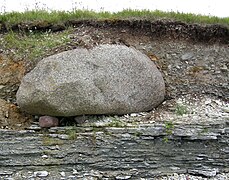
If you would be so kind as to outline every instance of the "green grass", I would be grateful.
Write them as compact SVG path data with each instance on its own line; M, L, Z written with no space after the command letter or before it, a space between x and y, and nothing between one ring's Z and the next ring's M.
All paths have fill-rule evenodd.
M69 140L76 140L77 138L77 131L76 127L74 127L71 129L66 130L65 134L66 132L67 136L68 134Z
M64 143L64 141L51 137L50 137L46 135L42 137L42 145L45 146L61 145L65 144Z
M13 55L20 59L24 59L25 58L31 60L33 60L41 57L46 54L51 50L56 47L61 46L71 41L68 35L70 31L67 31L69 30L57 33L48 32L34 33L33 32L27 33L18 33L11 31L7 33L2 35L1 39L1 43L0 43L3 49L8 50L9 54Z
M173 131L174 127L174 125L172 121L168 121L170 122L166 122L165 125L166 133L167 135L171 135Z
M188 113L188 109L187 106L179 103L177 103L175 110L176 115L183 116L183 115Z
M107 125L107 127L126 127L127 126L125 122L122 121L117 118L113 117L111 117L111 123L110 121Z
M154 11L144 10L125 10L116 13L102 12L97 13L93 11L85 10L78 10L70 12L59 11L55 11L49 12L42 10L35 10L31 11L23 12L25 13L15 12L7 13L0 15L0 22L4 23L8 26L11 26L15 24L21 23L43 21L53 23L63 23L69 20L73 20L80 19L78 20L87 19L95 19L97 20L112 19L141 18L154 20L155 19L167 18L181 21L189 23L195 23L214 24L218 24L229 25L229 17L225 18L212 17L208 16L197 15L189 13L171 12L163 12L158 10Z
M169 122L165 122L165 128L166 134L163 139L163 142L168 143L169 141L169 135L170 137L173 133L174 127L174 125L172 121L167 121Z

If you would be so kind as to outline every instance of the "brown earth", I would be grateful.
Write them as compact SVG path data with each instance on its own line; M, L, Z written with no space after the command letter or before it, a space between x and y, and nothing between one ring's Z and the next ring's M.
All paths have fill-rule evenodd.
M68 44L54 48L44 56L46 56L67 50L79 47L91 48L99 44L124 44L127 46L133 46L149 56L156 64L163 74L166 84L167 91L166 96L167 100L179 97L181 95L196 93L201 94L207 94L228 101L229 99L228 72L229 62L228 58L229 34L229 28L219 25L210 25L188 24L180 22L165 20L153 21L136 19L134 20L127 20L81 21L68 21L61 25L57 25L41 22L29 23L25 24L23 23L17 24L11 27L13 31L26 31L30 30L37 31L46 31L50 29L55 33L59 31L64 31L67 27L72 26L74 30L69 35L72 41ZM30 63L29 59L19 60L13 57L1 50L0 59L0 99L2 99L0 102L0 128L19 129L27 128L32 120L31 116L26 115L19 110L16 105L15 95L23 75L31 70L36 65ZM5 24L0 24L0 32L7 33L8 29ZM192 56L189 60L180 58L187 53L192 53ZM44 57L40 57L37 62ZM9 112L9 115L5 115Z
M16 62L12 59L6 56L2 55L0 55L0 75L1 73L0 80L0 98L1 96L0 103L0 128L3 129L22 129L30 125L31 119L32 121L31 116L27 115L20 111L19 107L15 105L15 94L20 84L20 82L25 73L25 67L23 61Z

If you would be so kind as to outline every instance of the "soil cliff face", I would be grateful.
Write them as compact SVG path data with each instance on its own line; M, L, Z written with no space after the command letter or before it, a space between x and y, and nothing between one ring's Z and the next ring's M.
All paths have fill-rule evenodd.
M45 171L43 175L47 175L50 180L60 178L61 174L65 173L66 177L83 178L91 177L98 178L128 179L151 178L171 173L185 173L177 177L193 178L190 174L216 179L228 177L229 113L229 29L220 25L212 25L204 26L196 24L189 24L164 20L151 22L147 20L107 20L105 21L69 21L62 25L42 24L43 23L23 25L19 24L12 27L14 31L45 31L50 29L56 34L72 26L69 36L71 41L64 45L53 48L43 57L53 54L78 47L90 48L99 44L120 44L134 47L149 56L163 74L166 85L166 98L164 103L157 108L149 112L118 117L104 117L96 124L95 117L86 117L85 122L75 128L63 127L54 128L44 132L37 126L36 117L33 121L33 125L24 131L0 130L2 149L0 153L0 177L34 177L39 175L38 171ZM12 85L6 83L1 91L0 98L15 103L15 93L12 89ZM23 60L25 71L29 71L36 65L28 60ZM0 32L8 32L3 24ZM8 51L1 49L2 53L7 55ZM8 77L4 72L1 78ZM61 125L66 124L64 118ZM29 127L25 123L22 127ZM18 83L13 87L17 89ZM43 58L42 55L36 62ZM4 123L8 122L6 117Z
M55 24L44 22L28 22L16 24L10 26L0 21L0 32L6 32L10 30L17 31L22 31L26 32L31 31L46 31L50 30L54 32L66 30L69 26L78 27L83 26L99 28L131 29L136 32L151 34L152 37L160 38L185 40L189 40L197 42L203 42L207 43L212 42L210 43L219 42L225 44L229 44L229 32L228 27L221 25L205 25L205 26L197 24L188 24L183 22L164 19L165 20L157 20L151 21L153 20L135 19L128 19L122 20L115 19L111 20L102 20L98 21L88 20L71 20L64 22L61 24Z

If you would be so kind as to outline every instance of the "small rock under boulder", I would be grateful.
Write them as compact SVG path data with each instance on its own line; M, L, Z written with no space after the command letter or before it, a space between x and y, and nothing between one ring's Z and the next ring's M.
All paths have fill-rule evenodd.
M59 125L59 121L58 118L50 116L41 116L39 119L39 126L43 128L46 128L55 127Z
M35 68L29 73L25 75L17 93L17 102L21 109L29 113L34 114L57 116L73 116L91 114L126 114L136 112L148 111L157 106L164 100L165 90L165 85L162 75L152 61L145 55L138 50L121 45L101 45L89 50L81 48L60 53L46 58L39 62Z

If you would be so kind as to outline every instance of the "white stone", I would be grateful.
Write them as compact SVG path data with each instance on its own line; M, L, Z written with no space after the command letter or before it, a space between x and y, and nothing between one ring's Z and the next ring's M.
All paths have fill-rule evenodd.
M48 156L46 155L42 155L42 158L48 158Z
M64 177L66 176L65 172L60 172L60 174L63 178Z
M137 117L139 115L136 113L131 113L130 116L133 117Z
M35 173L34 171L34 176L37 177L46 177L50 174L46 171L36 171Z
M73 174L72 172L73 175L78 174L78 171L74 169L73 170Z

